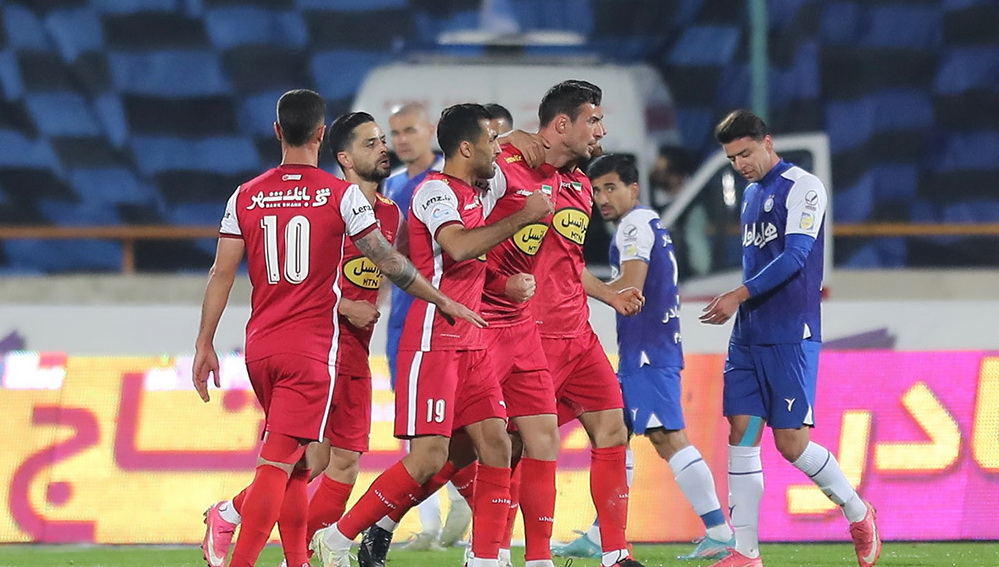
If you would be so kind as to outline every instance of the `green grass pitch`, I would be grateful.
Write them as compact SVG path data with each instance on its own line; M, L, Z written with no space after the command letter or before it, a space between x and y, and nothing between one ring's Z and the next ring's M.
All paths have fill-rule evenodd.
M0 545L0 567L205 567L199 547L31 545ZM955 542L941 543L887 542L878 565L886 567L999 567L999 542ZM762 548L766 567L852 567L857 563L850 544L764 544ZM441 553L394 550L389 555L388 567L461 567L462 550L456 548ZM699 567L710 565L709 561L683 561L675 559L677 555L689 551L691 545L635 545L634 555L648 567L684 566ZM281 560L280 547L268 546L257 563L261 567L277 567ZM574 559L571 567L597 567L600 561L589 559ZM556 558L556 567L562 567L567 560ZM524 561L515 559L514 566L522 566ZM515 555L521 550L514 548Z

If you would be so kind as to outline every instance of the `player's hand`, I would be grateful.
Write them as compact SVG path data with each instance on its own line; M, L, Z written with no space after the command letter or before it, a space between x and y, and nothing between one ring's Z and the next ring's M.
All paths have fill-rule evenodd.
M449 324L453 325L456 319L461 319L467 321L480 328L484 328L489 324L477 313L468 308L464 305L447 298L445 300L437 304L438 312Z
M728 321L737 311L740 304L750 297L748 289L744 285L729 292L717 296L702 310L703 314L698 318L702 323L716 325L721 325Z
M537 190L527 197L522 210L526 216L529 223L537 221L542 219L554 212L554 205L550 197L543 191Z
M360 329L367 329L373 327L380 317L380 313L376 306L366 301L354 301L342 298L339 309L339 313L345 317L351 325Z
M521 303L528 301L536 293L536 282L533 274L523 273L518 273L508 278L505 287L505 296L514 302Z
M505 134L500 140L504 143L510 143L523 155L527 164L532 168L538 168L545 162L546 156L546 150L551 146L544 138L539 135L526 132L518 129Z
M210 397L208 391L208 384L209 376L214 376L214 384L216 388L220 388L219 367L219 361L213 345L208 345L203 348L197 348L193 362L192 371L192 381L195 388L201 398L204 402L210 402Z
M620 314L626 316L631 316L640 312L645 303L645 299L641 291L634 287L629 287L621 290L614 295L611 299L610 305Z

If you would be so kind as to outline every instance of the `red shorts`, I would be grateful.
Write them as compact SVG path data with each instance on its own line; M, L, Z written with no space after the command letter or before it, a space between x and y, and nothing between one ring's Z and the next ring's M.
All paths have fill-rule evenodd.
M397 374L395 437L408 438L424 435L441 435L450 437L453 431L489 418L506 418L501 388L484 350L462 351L400 351L397 360L399 370Z
M542 345L540 335L536 323L532 320L515 326L496 328L485 328L482 332L494 371L500 382L508 417L518 417L556 413L555 394L554 385Z
M335 368L325 362L303 356L290 354L276 354L247 363L248 377L265 416L265 431L271 431L298 438L318 441L324 438L329 425L330 413L335 381Z
M371 420L372 394L372 385L371 378L338 374L333 395L332 411L326 431L326 436L334 447L363 453L368 451Z
M618 380L597 337L591 329L586 334L570 338L542 338L542 343L554 381L558 406L558 417L560 425L576 418L583 413L623 408L623 398Z

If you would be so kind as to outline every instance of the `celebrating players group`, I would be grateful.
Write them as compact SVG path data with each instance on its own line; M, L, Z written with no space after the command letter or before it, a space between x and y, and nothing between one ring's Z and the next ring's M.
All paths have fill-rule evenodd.
M591 440L590 489L598 520L592 539L603 566L641 567L626 541L629 483L625 469L629 429L647 435L672 468L683 492L705 522L706 538L690 557L716 557L720 567L763 566L756 543L759 495L731 496L733 532L720 509L709 469L684 436L679 404L680 345L674 255L668 234L639 202L633 163L617 155L598 158L589 178L579 167L598 155L605 130L599 86L572 79L551 87L539 103L539 131L499 137L485 106L459 103L444 110L435 128L445 161L416 186L406 215L379 190L391 167L385 136L372 116L361 111L343 115L327 127L323 97L309 90L289 91L278 100L275 133L282 145L282 164L239 186L228 201L204 299L193 370L194 386L207 403L210 377L220 384L213 337L244 256L253 291L244 353L250 381L265 414L263 440L253 480L241 493L208 509L203 554L210 567L252 567L277 523L287 566L304 567L314 552L325 567L351 567L351 544L363 533L358 558L362 566L383 567L393 532L405 513L451 481L468 501L473 515L468 567L509 566L510 533L518 504L524 518L526 567L553 567L550 539L554 522L559 425L578 418ZM780 451L845 509L861 567L873 566L880 551L873 509L851 488L829 452L808 440L819 344L819 321L809 319L810 298L798 306L790 295L777 300L806 313L800 322L781 315L788 333L773 332L761 343L748 312L775 308L769 297L787 293L800 278L812 285L826 193L814 177L776 157L768 132L743 128L757 117L737 110L715 132L737 170L762 192L754 208L761 218L742 221L754 228L754 255L769 247L770 256L744 277L745 284L709 304L702 322L720 325L739 311L728 360L740 374L762 373L768 388L745 386L761 376L726 376L725 412L730 421L730 485L734 457L759 464L759 430L770 422ZM395 436L409 441L409 454L378 476L352 508L346 510L361 454L367 450L371 418L371 377L367 355L383 276L416 298L406 315L395 362ZM587 272L582 252L596 188L602 215L621 224L611 253L619 276L607 284ZM616 309L620 342L636 345L633 364L623 352L620 383L588 321L588 295ZM320 148L329 147L343 173L342 179L318 168ZM643 344L635 325L667 340ZM788 397L801 400L795 411L779 412ZM744 475L762 483L762 466ZM310 501L306 486L320 476ZM241 532L228 559L236 525ZM735 507L750 511L740 519Z

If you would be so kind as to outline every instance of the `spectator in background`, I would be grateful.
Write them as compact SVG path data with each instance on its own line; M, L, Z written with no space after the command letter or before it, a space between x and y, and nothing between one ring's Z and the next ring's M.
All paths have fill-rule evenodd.
M489 103L484 105L490 117L490 126L500 135L510 132L513 128L514 121L512 115L506 107L496 103Z
M709 233L711 229L711 220L707 209L702 200L705 196L698 196L677 220L671 229L678 252L680 278L706 275L710 272L712 264L712 250ZM685 148L665 145L661 147L656 161L650 174L651 197L654 208L662 213L672 205L697 166L693 153Z

